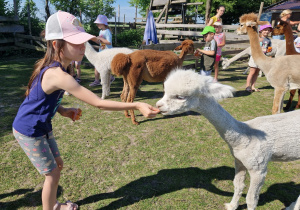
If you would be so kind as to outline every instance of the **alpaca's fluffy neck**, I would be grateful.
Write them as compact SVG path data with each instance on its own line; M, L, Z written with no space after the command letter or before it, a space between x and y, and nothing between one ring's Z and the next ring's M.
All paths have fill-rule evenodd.
M231 148L233 148L239 145L240 136L241 130L243 127L242 125L243 123L239 121L234 118L212 98L206 98L205 100L201 100L201 109L200 107L195 110L196 111L200 113L210 121L210 123L214 125L216 129L219 133L222 138L229 144Z
M85 55L90 62L94 65L95 65L95 63L97 60L97 54L98 54L96 50L92 47L92 45L87 42L86 44Z
M272 58L268 58L262 51L259 41L259 37L255 27L253 28L248 26L247 28L247 32L250 40L251 54L255 62L263 72L267 75L271 67L272 63Z
M292 28L290 24L286 24L284 27L284 33L286 40L286 55L299 55L300 53L299 53L295 50L294 41L293 33Z

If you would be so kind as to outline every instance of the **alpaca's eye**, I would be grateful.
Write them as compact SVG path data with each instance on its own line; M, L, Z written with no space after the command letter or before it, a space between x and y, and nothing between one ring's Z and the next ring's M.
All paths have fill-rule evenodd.
M184 96L176 95L176 99L183 100L186 98Z

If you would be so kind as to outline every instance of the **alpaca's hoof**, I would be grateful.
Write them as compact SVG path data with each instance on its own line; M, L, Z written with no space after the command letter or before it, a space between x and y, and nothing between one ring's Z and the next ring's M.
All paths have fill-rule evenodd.
M235 207L232 205L230 204L232 203L225 203L224 205L226 210L234 210L237 208Z

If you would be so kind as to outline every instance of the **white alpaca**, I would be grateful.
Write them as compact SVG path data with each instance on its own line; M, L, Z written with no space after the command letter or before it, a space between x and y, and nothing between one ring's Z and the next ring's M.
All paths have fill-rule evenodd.
M160 110L163 115L170 115L182 113L190 110L198 112L210 121L228 145L235 161L234 195L230 203L225 204L226 209L233 210L238 208L238 202L245 186L244 182L247 170L250 175L250 185L246 199L248 209L254 210L257 205L260 191L267 173L267 165L269 161L291 161L300 159L300 141L299 134L300 126L299 122L300 116L300 110L281 114L260 117L244 122L237 121L224 109L219 104L217 100L228 97L232 97L233 88L229 86L218 83L214 83L212 77L202 76L191 70L177 70L171 72L164 83L164 89L165 93L162 99L158 101L156 105ZM297 200L294 210L299 210L300 199Z
M110 92L110 88L111 68L111 62L115 55L119 53L129 54L133 52L134 51L128 48L116 48L106 49L100 52L97 52L87 41L86 46L85 55L90 62L96 69L100 74L102 89L102 99L105 99L105 97L109 96Z

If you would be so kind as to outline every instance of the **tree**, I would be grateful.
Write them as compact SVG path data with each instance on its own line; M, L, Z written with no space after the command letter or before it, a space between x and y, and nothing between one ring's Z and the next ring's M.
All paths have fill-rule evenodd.
M145 17L147 12L148 7L149 9L150 3L151 0L130 0L127 2L131 5L129 6L135 7L136 5L139 9L139 14Z

